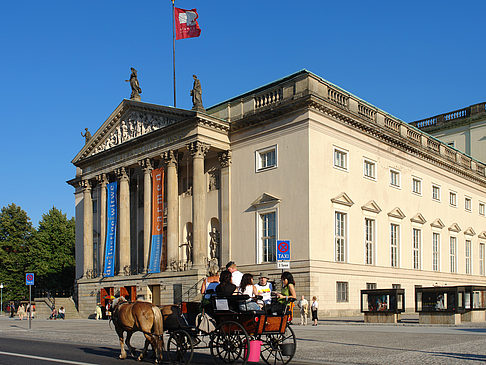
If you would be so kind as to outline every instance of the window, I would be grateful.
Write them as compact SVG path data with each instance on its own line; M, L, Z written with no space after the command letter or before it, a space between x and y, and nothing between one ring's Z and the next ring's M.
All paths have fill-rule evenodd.
M457 238L455 237L450 237L450 272L452 273L456 273L457 271L457 263L456 259L457 247Z
M390 185L394 187L400 187L400 173L399 171L390 169Z
M261 255L261 262L276 262L276 211L260 214L260 233Z
M401 284L392 284L392 289L401 289Z
M372 290L377 289L377 283L366 283L366 289L368 290Z
M485 275L485 265L484 267L485 261L485 245L484 243L480 243L479 246L479 274L481 275Z
M471 202L471 198L466 197L465 200L465 210L467 211L471 211L471 206L472 206Z
M413 268L419 270L421 267L421 262L420 258L421 254L421 230L419 229L413 228Z
M374 253L375 231L375 220L366 218L365 221L365 263L368 265L373 265L374 263Z
M259 171L275 167L277 167L277 146L273 146L268 148L267 148L256 151L256 159L257 171Z
M433 185L432 188L432 199L436 201L440 201L440 187L436 185Z
M348 282L336 282L337 286L336 296L337 300L337 302L347 302L349 301L348 294Z
M376 166L375 162L368 160L364 160L364 176L371 179L376 179Z
M454 192L450 192L449 195L449 204L454 207L457 207L457 194Z
M413 178L412 181L412 192L416 194L421 195L422 193L422 182L421 180L417 178Z
M334 151L334 166L341 169L347 170L347 157L348 153L346 151L335 148Z
M347 215L345 213L337 212L335 214L335 258L337 262L345 262L346 258L346 251L345 253L346 245L346 219Z
M433 247L433 271L440 271L440 234L434 232L433 235L433 239L432 243Z
M480 215L485 216L485 204L483 203L479 203L479 213Z
M472 273L471 262L471 240L466 240L465 243L465 250L466 268L466 274L470 274Z
M93 200L92 203L92 210L93 214L96 214L97 212L97 200Z
M394 267L398 267L399 265L399 225L395 224L391 224L390 227L390 238L391 260L391 266Z

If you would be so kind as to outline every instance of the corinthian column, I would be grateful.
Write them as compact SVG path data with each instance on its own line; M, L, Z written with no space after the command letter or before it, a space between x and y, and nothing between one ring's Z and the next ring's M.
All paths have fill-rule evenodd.
M103 174L96 177L100 185L100 237L99 246L100 244L99 251L99 266L100 270L99 271L98 276L102 276L104 268L104 260L106 237L106 220L107 198L107 193L106 188L108 181L106 175L107 174Z
M147 158L139 162L144 172L144 218L143 227L144 231L143 246L143 273L147 272L149 264L149 254L151 239L151 206L152 192L151 177L151 173L153 169L150 159Z
M179 255L179 230L178 219L179 215L178 192L177 162L177 151L163 152L162 157L167 166L167 257L168 269L175 270L179 261L178 253Z
M92 275L93 265L93 218L92 209L93 211L91 192L91 185L89 180L83 180L82 185L84 189L83 192L83 241L84 256L83 264L83 276L87 278L91 278L93 274Z
M120 257L119 261L120 265L119 270L119 274L124 275L130 275L130 226L129 193L129 178L126 169L123 167L116 170L116 173L120 181L120 192L119 197L120 201L119 206L120 210L119 219L119 231L120 235L119 239L120 247L119 253Z
M221 230L220 251L221 255L220 259L223 264L231 260L231 178L230 170L231 166L231 151L229 150L217 154L221 165L221 183L220 187L221 199Z
M195 268L203 268L206 264L207 254L205 214L206 186L206 181L204 171L204 158L210 146L199 141L196 141L189 144L187 147L193 158L193 264Z

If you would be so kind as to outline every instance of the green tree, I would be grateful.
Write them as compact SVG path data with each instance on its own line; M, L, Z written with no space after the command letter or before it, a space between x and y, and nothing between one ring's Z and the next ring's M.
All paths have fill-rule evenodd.
M4 283L4 289L3 291L5 300L22 299L27 297L28 289L25 284L25 274L28 262L29 249L35 232L29 217L26 212L19 207L12 203L6 207L3 207L0 212L0 281Z
M36 273L36 287L44 289L71 289L74 283L75 269L75 223L74 218L67 219L66 214L54 207L47 213L43 215L38 228L34 236L30 250L31 254L28 266L29 270Z

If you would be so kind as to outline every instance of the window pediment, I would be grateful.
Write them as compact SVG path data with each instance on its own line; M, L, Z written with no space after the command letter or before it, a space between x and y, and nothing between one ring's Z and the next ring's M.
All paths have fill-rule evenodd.
M461 229L457 223L453 223L448 229L450 231L455 232L457 233L461 231Z
M380 213L382 210L374 200L371 200L361 207L362 211L363 210L375 213Z
M354 205L354 203L345 192L343 192L331 199L331 202L338 204L344 205L350 207L353 205Z
M472 227L468 227L464 232L465 235L474 236L476 233Z
M478 236L478 238L482 239L486 239L486 231L481 232Z
M432 227L439 228L441 229L445 227L445 224L441 221L442 220L438 218L436 219L430 224Z
M271 205L278 204L281 200L281 199L277 197L267 193L263 193L260 197L258 197L255 201L251 203L252 206L257 207L264 205Z
M405 218L405 215L402 210L398 207L397 207L388 213L386 214L390 217L401 219Z
M426 222L426 220L421 213L417 213L415 216L410 219L411 221L412 222L420 224L425 224Z

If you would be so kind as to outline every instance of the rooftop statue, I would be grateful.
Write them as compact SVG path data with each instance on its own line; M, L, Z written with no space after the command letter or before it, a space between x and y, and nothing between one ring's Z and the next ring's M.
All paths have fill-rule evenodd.
M192 110L201 111L205 111L202 101L202 91L201 84L196 75L193 75L194 82L193 84L193 88L190 93L192 97L192 99L193 105Z
M125 80L126 82L130 82L131 89L132 91L130 97L131 100L135 100L140 101L141 99L140 95L142 92L141 87L140 89L139 82L137 76L137 70L132 67L131 68L131 72L130 78L129 80Z
M81 132L82 137L86 138L85 139L85 144L89 143L88 142L91 138L91 134L88 130L88 128L85 128L85 133Z

